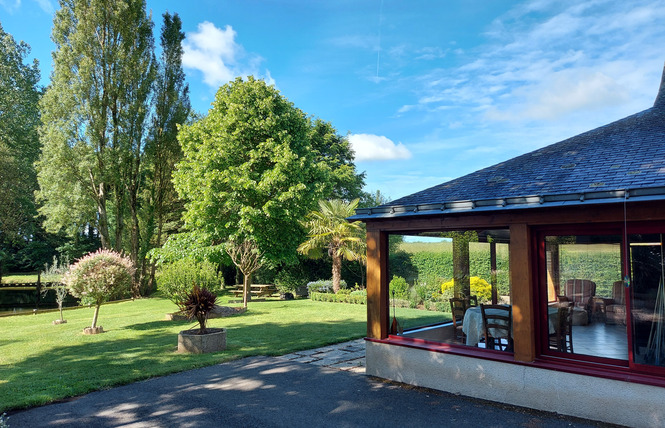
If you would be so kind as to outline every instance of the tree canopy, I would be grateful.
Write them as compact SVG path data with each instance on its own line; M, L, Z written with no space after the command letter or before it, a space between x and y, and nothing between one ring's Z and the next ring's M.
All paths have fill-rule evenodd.
M14 242L31 233L28 229L34 224L35 209L34 192L37 188L36 176L33 165L39 155L39 142L37 130L40 120L38 105L41 93L38 83L40 75L36 59L30 64L23 63L31 49L23 42L17 43L11 35L5 32L0 24L0 241Z
M273 87L260 80L250 77L246 80L239 78L221 87L207 116L192 124L181 128L179 139L185 155L174 175L174 183L181 197L187 201L184 217L187 229L204 231L212 244L234 240L239 242L245 239L254 241L268 262L295 261L296 249L304 236L304 232L299 222L315 205L316 201L331 191L330 168L311 144L311 123L307 117Z
M25 42L18 42L0 26L0 277L2 273L4 261L10 254L20 252L34 246L31 238L39 233L34 193L38 188L36 175L33 165L39 155L39 142L37 130L40 120L38 105L42 90L38 85L40 77L37 61L25 62L31 48Z

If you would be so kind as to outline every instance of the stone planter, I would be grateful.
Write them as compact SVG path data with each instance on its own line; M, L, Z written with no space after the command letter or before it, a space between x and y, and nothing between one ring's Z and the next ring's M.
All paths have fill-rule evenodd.
M67 323L67 320L61 319L57 319L52 322L53 325L57 325Z
M226 349L226 328L208 328L207 333L202 335L198 334L198 329L188 330L181 331L178 336L178 352L185 353L208 353L221 351Z
M93 328L91 327L87 327L83 329L83 333L87 335L98 334L103 333L104 331L102 326L98 326Z

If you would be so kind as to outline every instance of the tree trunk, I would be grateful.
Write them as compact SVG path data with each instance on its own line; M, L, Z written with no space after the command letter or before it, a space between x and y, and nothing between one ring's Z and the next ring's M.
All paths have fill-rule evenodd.
M131 252L130 257L135 268L134 283L132 292L132 296L135 298L141 297L142 284L145 270L143 264L143 260L139 260L140 235L138 212L138 202L135 195L130 195L130 202L131 200L130 211L132 220L131 237Z
M100 238L101 240L102 248L107 249L111 249L110 235L108 221L108 217L106 207L106 196L105 187L103 183L99 185L99 190L97 202L97 209L99 217L98 221Z
M335 294L340 290L341 272L341 268L342 260L340 256L335 251L332 255L332 274L333 290Z
M101 304L97 304L94 312L92 324L91 328L94 329L96 326L99 311Z
M470 271L469 240L466 236L454 235L453 238L453 266L454 288L454 296L458 297L462 296L467 297L471 295L470 286Z
M248 300L250 299L251 281L251 274L244 274L243 285L243 307L247 309Z

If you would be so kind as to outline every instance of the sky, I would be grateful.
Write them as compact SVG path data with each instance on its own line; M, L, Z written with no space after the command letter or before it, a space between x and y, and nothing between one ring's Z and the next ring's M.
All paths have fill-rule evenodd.
M331 122L340 134L347 135L355 151L357 169L367 173L365 191L379 192L393 200L587 131L651 107L657 94L665 60L665 0L535 0L519 1L497 0L193 0L147 0L147 9L152 13L157 44L164 11L180 14L185 34L183 62L194 108L205 115L219 87L235 77L252 75L273 84L286 98L307 114ZM0 0L0 21L5 31L32 46L31 58L39 59L43 85L48 85L53 45L50 39L53 13L59 6L56 0Z

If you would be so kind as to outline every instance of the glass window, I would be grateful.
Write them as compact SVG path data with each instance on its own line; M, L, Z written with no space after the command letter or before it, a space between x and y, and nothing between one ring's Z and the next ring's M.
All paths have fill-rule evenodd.
M416 234L394 234L389 236L389 292L391 333L436 342L485 347L483 320L479 304L502 304L509 307L511 302L509 275L509 230L469 230L462 231L431 232Z
M634 360L635 364L643 364L653 366L665 366L665 304L664 285L663 281L665 268L663 250L663 234L633 234L629 235L631 279L629 296L632 322L631 328ZM625 300L617 300L617 304L623 304L625 309Z
M544 237L545 263L544 287L546 299L541 304L541 335L546 353L566 354L623 360L628 360L628 344L626 330L626 319L625 304L622 298L623 289L621 255L622 242L621 235L550 235Z

